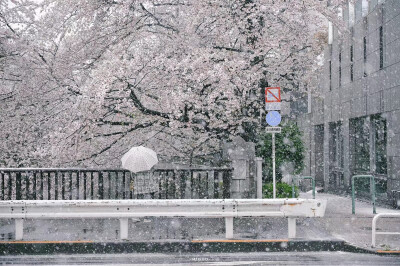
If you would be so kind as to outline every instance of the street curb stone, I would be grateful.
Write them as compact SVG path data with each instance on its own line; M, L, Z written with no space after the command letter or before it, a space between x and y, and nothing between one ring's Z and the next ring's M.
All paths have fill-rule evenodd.
M193 253L200 252L204 253L241 252L306 252L329 251L338 251L385 255L400 255L400 254L393 254L379 253L374 250L365 249L357 247L340 240L302 241L304 240L259 242L255 240L248 242L239 241L221 242L216 241L210 242L178 241L142 242L47 242L34 242L30 243L12 242L13 241L0 243L0 255L23 255L56 254L99 254L122 253L186 253Z

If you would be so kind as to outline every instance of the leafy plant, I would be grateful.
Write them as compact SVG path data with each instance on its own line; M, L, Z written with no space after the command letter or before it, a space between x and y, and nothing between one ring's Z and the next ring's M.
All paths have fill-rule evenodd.
M276 181L281 182L285 163L293 163L293 172L289 174L300 174L304 167L304 158L305 160L304 152L305 150L303 142L301 138L302 134L297 125L292 122L287 122L282 127L282 133L275 134L276 166ZM260 135L256 148L257 156L264 158L263 167L263 172L264 180L268 182L272 182L272 139L271 134L265 133Z
M292 198L292 186L288 184L284 183L277 183L276 186L276 198ZM263 185L263 198L273 198L273 183L268 183ZM296 187L295 185L295 197L297 198L299 194L297 185Z

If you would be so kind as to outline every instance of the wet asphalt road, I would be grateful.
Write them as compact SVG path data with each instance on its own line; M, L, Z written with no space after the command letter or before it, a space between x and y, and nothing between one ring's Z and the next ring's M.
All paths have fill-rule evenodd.
M154 264L159 265L233 265L400 265L400 256L383 256L367 254L340 252L271 252L267 253L233 253L181 254L163 254L159 253L135 254L99 254L81 255L77 254L71 255L34 255L12 256L0 256L0 264L27 265L126 265L150 265Z

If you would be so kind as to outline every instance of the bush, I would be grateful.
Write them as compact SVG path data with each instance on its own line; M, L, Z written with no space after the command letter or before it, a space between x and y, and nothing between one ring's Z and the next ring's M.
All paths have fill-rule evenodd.
M294 167L293 171L288 174L300 174L304 168L305 164L304 162L305 156L305 148L302 139L302 134L297 125L292 122L287 122L282 125L282 133L276 134L276 178L277 182L281 182L283 175L283 167L285 163L292 163ZM257 156L264 158L263 167L263 173L264 181L268 182L272 182L272 138L270 133L262 133L259 137L256 147Z
M292 198L292 186L286 183L276 183L276 198ZM273 198L273 183L268 183L263 185L263 198ZM295 197L297 198L299 195L298 188L299 187L295 186Z

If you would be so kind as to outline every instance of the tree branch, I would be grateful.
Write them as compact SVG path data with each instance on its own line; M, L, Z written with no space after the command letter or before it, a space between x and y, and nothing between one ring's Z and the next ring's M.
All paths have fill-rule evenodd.
M139 109L142 113L147 115L158 116L167 119L171 119L170 114L164 113L146 108L141 102L138 98L135 93L132 85L130 84L128 84L128 88L130 91L130 98L137 109Z

